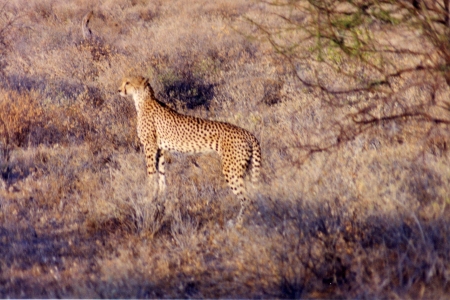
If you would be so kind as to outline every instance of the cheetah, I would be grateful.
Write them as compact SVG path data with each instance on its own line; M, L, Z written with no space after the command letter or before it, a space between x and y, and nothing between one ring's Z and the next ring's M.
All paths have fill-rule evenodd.
M244 129L228 123L208 120L181 114L170 108L156 98L147 78L138 76L136 77L124 78L118 91L120 95L124 97L131 96L134 102L137 113L137 133L145 152L147 171L150 181L155 184L158 180L158 197L162 194L166 188L164 168L164 153L167 151L171 152L192 153L217 152L222 161L222 171L227 183L240 202L241 206L237 219L237 224L242 224L244 212L248 204L248 198L244 184L244 174L249 168L252 183L257 183L260 174L261 152L260 144L255 136Z

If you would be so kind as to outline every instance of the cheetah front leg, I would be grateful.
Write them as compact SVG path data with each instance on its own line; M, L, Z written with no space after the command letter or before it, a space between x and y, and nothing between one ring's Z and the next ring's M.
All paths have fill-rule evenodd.
M144 147L146 159L146 163L148 179L151 187L153 188L153 197L151 198L155 198L158 193L158 187L156 184L156 179L158 176L157 170L158 150L156 143L147 143Z
M158 149L156 159L157 157L157 170L159 178L158 184L159 186L158 193L158 197L164 197L165 193L166 186L165 175L165 163L164 152L160 149Z
M159 216L164 215L165 209L165 205L163 197L163 193L165 189L164 161L164 157L161 152L158 148L156 142L147 144L144 148L146 157L147 171L149 182L153 189L152 200L156 200L155 203ZM158 184L156 184L156 178L158 178Z

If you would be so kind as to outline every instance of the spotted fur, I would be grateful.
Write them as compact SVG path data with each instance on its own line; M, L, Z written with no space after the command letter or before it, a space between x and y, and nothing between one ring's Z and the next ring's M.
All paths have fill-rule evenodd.
M242 223L242 215L248 204L248 199L244 185L244 177L246 170L250 168L251 179L254 183L258 181L260 171L261 153L260 144L254 135L244 129L228 123L208 120L180 114L166 106L155 98L154 92L147 79L142 77L124 78L118 91L122 97L132 96L137 112L137 133L145 150L147 171L152 180L159 179L159 195L165 190L164 151L172 151L188 153L198 153L214 151L218 153L222 161L222 170L228 185L240 201L241 208L237 218L238 223Z

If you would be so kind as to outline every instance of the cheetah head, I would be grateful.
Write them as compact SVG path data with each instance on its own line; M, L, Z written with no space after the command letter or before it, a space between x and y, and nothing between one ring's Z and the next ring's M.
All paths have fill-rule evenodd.
M135 76L137 77L126 77L123 79L118 91L121 96L126 97L129 95L134 96L138 91L142 90L148 86L149 86L149 80L145 78L140 76Z

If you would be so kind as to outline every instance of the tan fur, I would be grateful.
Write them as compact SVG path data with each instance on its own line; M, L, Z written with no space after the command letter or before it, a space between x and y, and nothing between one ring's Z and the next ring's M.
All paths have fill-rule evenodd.
M147 172L149 176L159 178L159 194L165 190L164 151L174 151L188 153L194 153L216 151L222 160L222 170L228 184L241 203L241 208L237 218L238 223L242 223L242 215L248 202L243 178L246 170L251 166L251 176L252 182L257 182L260 170L261 152L258 140L249 132L232 124L208 120L180 114L164 105L155 98L154 92L149 83L148 79L141 77L124 78L118 91L122 97L132 96L137 112L137 132L145 151L147 166Z

